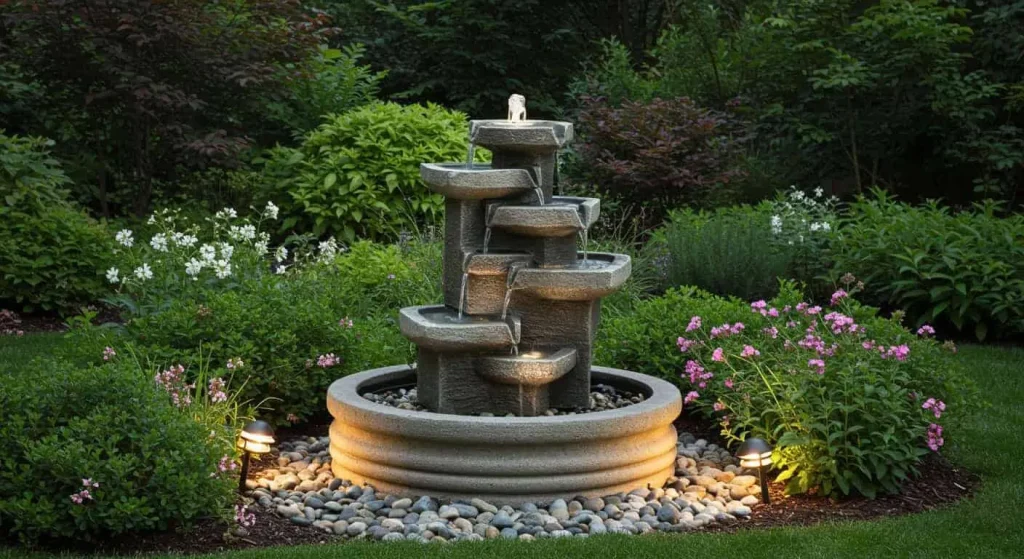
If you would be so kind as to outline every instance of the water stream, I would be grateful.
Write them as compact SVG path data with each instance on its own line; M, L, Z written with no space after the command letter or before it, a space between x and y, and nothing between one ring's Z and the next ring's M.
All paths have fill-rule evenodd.
M458 313L458 317L460 320L463 316L464 305L466 300L467 293L468 279L468 272L464 272L462 275L459 302Z
M473 164L475 152L475 145L471 140L468 145L466 165L466 169L473 169Z
M538 205L543 206L545 205L545 198L542 186L543 185L542 174L542 167L538 166L534 166L534 172L536 180L534 190L537 195L538 201Z
M482 253L486 255L488 252L488 248L491 236L492 230L489 225L485 227L485 231L482 250Z

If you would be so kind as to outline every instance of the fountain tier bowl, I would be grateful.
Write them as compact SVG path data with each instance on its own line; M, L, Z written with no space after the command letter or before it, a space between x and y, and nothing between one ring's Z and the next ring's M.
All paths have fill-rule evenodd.
M537 120L516 121L498 120L472 120L470 126L470 142L494 150L529 153L549 153L561 148L567 143L572 141L574 136L573 125L569 122Z
M416 370L404 365L365 371L333 382L328 391L328 409L334 418L330 431L333 474L360 484L371 484L381 492L404 496L428 495L450 499L482 498L498 505L548 501L576 496L602 496L641 488L660 487L674 472L677 434L672 424L682 408L678 389L668 382L638 373L602 367L592 368L592 381L645 395L645 401L622 408L578 415L523 417L478 417L405 410L372 402L361 394L416 384Z
M437 164L423 163L420 168L421 176L430 190L449 198L463 200L477 200L503 198L510 195L534 190L537 186L529 172L523 169L493 169L490 164L475 164L468 168L465 163L449 163Z

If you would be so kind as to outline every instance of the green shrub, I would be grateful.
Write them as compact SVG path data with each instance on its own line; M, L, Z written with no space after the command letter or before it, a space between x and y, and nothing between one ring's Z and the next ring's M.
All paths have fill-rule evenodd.
M899 203L878 191L875 197L860 199L850 207L833 248L835 274L852 273L863 280L875 303L893 305L905 310L912 323L934 322L943 327L973 333L980 341L989 336L1004 337L1024 334L1024 216L996 217L997 206L992 203L975 206L974 210L955 214L934 202L921 206Z
M28 366L9 373L0 387L0 450L0 530L29 544L43 539L100 541L112 536L178 527L200 519L227 515L238 479L224 470L234 469L233 430L224 428L229 409L218 414L196 413L196 408L209 407L205 396L195 395L192 404L176 406L170 394L154 382L153 371L147 371L130 361L107 364L101 367L78 368L62 362L37 360Z
M779 278L784 278L790 267L791 255L790 247L780 246L773 242L771 231L771 215L768 206L755 207L745 206L718 209L713 212L696 212L688 209L673 212L668 222L656 236L656 243L664 248L665 254L661 261L665 269L665 284L670 287L692 285L716 294L736 296L749 299L772 296L777 290Z
M47 310L68 311L79 305L98 300L106 291L100 270L108 259L111 240L106 230L69 202L62 187L69 183L58 162L49 156L47 149L54 143L40 138L27 138L5 135L0 131L0 251L0 299L25 311Z
M777 300L748 304L736 299L723 299L695 289L671 290L664 297L641 303L633 315L607 321L601 330L597 359L599 363L646 372L679 383L686 395L685 406L717 420L727 440L738 441L750 436L763 437L776 445L775 462L789 493L803 493L815 488L825 495L861 494L872 498L880 491L897 492L902 481L916 473L916 465L929 447L936 451L943 443L938 419L928 399L945 402L953 410L966 408L972 389L933 340L917 337L892 320L878 318L874 308L860 306L844 291L836 292L832 308L823 309L801 302L802 295L790 285L784 285Z
M444 205L444 198L427 190L420 177L419 167L422 162L443 162L465 160L468 146L468 125L465 115L432 104L403 106L392 103L377 103L336 115L327 116L325 123L307 135L302 145L295 149L278 148L270 152L266 163L266 196L283 208L282 231L290 230L335 235L351 243L357 238L395 237L402 230L417 230L421 224L438 224Z

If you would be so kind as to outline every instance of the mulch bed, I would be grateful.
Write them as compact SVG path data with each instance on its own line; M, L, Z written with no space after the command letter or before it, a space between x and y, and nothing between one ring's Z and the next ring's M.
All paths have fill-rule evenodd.
M704 532L734 532L745 530L809 525L840 521L869 520L916 513L943 507L972 495L980 485L980 479L975 475L952 464L939 455L929 455L920 466L921 476L904 484L904 491L898 495L885 495L872 500L857 497L836 501L812 495L784 496L782 484L770 484L771 505L754 505L751 518L730 524L718 523L700 530ZM244 537L226 536L230 525L219 522L202 523L184 531L171 531L107 541L93 546L80 546L70 549L66 546L48 545L46 550L111 555L132 555L150 553L205 553L266 547L341 542L343 538L309 527L298 526L279 516L274 511L253 507L249 510L256 514L256 523ZM716 443L723 442L711 425L682 416L676 421L677 428ZM286 440L302 436L323 436L327 434L328 425L313 425L298 429L281 429L277 435L278 440ZM276 454L270 454L253 461L250 467L250 476L276 465Z
M19 323L14 329L23 330L25 334L58 332L63 332L67 330L66 318L54 313L44 313L40 314L18 314ZM97 325L108 323L121 323L120 313L115 308L104 305L94 308L97 313L92 322Z

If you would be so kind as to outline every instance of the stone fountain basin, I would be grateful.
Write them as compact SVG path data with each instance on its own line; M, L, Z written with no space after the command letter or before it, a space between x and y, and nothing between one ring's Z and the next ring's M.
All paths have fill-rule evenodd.
M430 190L451 199L468 200L495 199L535 190L536 184L529 172L524 169L493 169L490 164L475 164L469 169L464 163L449 163L437 164L423 163L420 167L421 176Z
M631 261L628 255L605 253L589 253L585 262L582 259L583 255L579 254L579 263L576 267L560 268L524 268L519 270L515 278L514 290L543 299L569 301L588 301L601 298L614 292L629 278L631 271Z
M529 120L518 122L512 122L505 120L472 120L470 126L470 142L491 149L496 148L508 152L537 153L549 153L557 150L573 140L574 132L572 123L567 122L540 120Z
M405 410L370 402L361 393L416 384L416 370L406 364L361 372L335 381L328 390L327 406L334 419L330 429L332 472L338 477L373 486L380 492L404 496L431 495L438 498L463 499L479 497L498 505L536 503L576 496L601 496L661 485L673 474L676 455L676 431L672 424L682 409L681 396L676 386L657 378L622 370L594 366L591 382L607 384L646 395L645 401L623 408L576 415L524 417L478 417Z
M475 361L475 369L478 374L488 380L499 384L529 386L533 387L547 385L568 373L576 365L577 359L576 349L565 348L552 352L530 352L518 355L478 357Z
M488 225L493 228L528 237L538 237L542 238L561 237L577 234L581 229L589 229L597 220L599 216L600 200L593 198L567 197L553 197L551 203L543 205L520 205L497 203L488 208Z
M442 352L508 349L519 342L521 331L520 318L511 315L504 320L496 317L463 315L460 320L457 310L442 305L401 308L399 316L399 323L402 334L420 347Z

